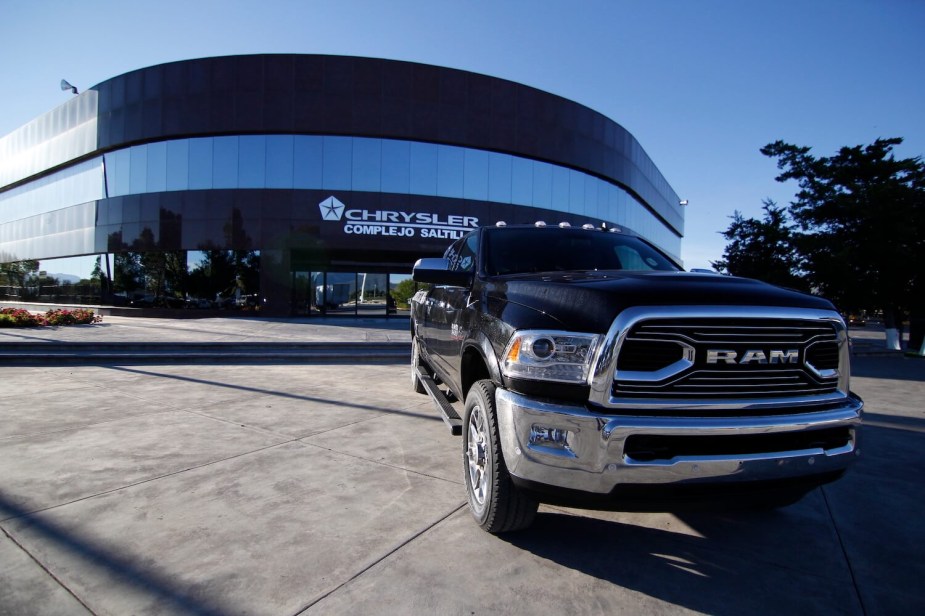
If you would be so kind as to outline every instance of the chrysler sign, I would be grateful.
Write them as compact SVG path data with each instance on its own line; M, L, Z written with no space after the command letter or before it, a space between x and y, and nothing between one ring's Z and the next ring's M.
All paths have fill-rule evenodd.
M332 195L318 204L324 221L344 222L343 229L345 234L364 235L453 239L461 238L468 231L478 227L478 218L472 216L444 215L428 212L411 212L387 210L348 209L345 204Z

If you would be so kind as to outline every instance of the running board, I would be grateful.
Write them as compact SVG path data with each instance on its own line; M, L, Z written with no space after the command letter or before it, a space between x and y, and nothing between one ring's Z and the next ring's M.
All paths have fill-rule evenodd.
M416 369L418 378L430 396L438 410L442 418L454 436L460 436L462 432L462 421L458 414L445 395L438 387L431 376L427 373L423 367L419 365Z

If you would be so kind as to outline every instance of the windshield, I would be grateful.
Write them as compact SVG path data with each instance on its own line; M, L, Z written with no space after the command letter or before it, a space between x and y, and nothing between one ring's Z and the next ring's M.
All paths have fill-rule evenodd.
M638 238L615 233L608 233L595 230L553 228L502 228L486 229L485 252L485 269L487 275L502 275L544 272L593 270L678 271L678 267L662 254Z

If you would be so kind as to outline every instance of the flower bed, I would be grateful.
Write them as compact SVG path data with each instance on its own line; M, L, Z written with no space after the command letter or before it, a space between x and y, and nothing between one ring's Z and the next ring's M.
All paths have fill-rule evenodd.
M23 309L11 308L0 308L0 328L7 327L34 327L100 323L102 319L101 315L96 315L92 310L80 308L71 310L67 309L58 309L50 310L43 314L35 314Z

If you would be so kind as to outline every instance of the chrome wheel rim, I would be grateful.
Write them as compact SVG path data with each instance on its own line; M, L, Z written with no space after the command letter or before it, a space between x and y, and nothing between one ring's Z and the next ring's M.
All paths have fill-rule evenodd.
M468 430L468 444L466 454L471 492L475 500L480 506L485 504L489 486L489 478L487 470L487 437L485 426L484 415L480 406L474 406L470 412Z

